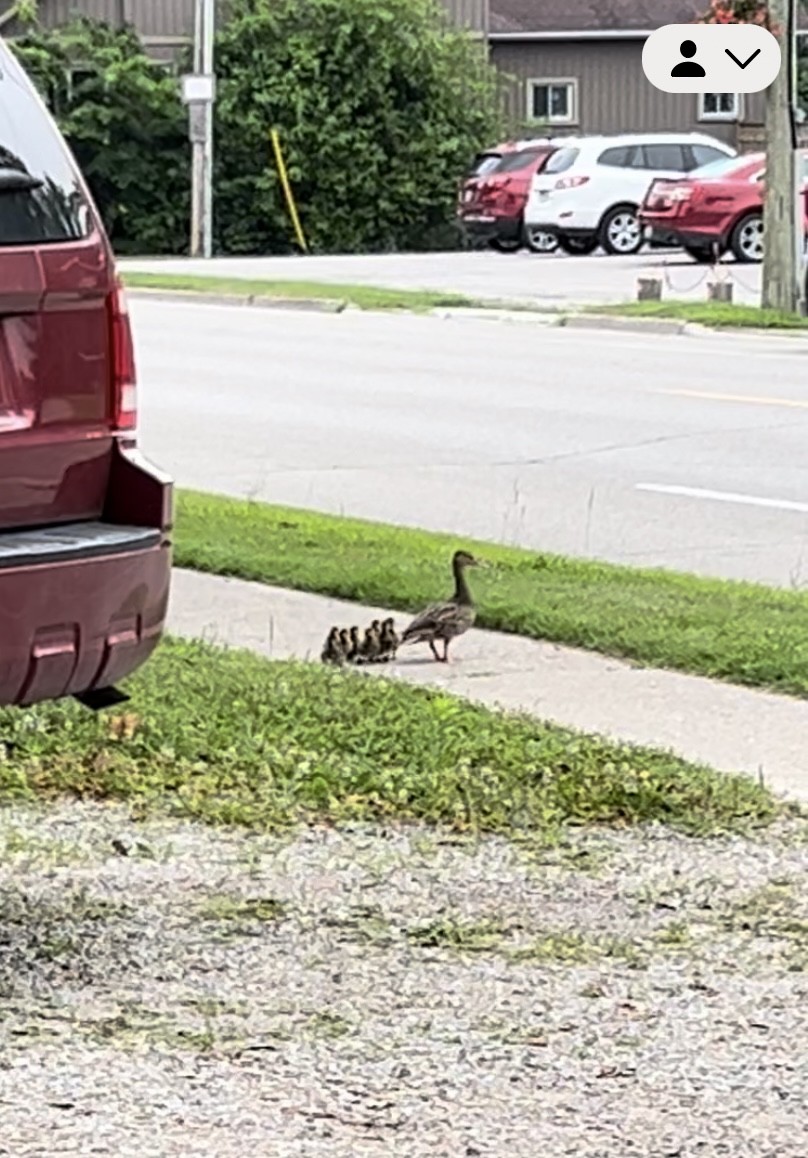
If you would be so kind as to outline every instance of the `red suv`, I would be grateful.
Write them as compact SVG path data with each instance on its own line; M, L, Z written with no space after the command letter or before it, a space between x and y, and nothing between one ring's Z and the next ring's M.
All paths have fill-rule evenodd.
M534 174L540 172L555 149L553 143L543 142L501 147L500 155L491 150L474 173L468 177L462 189L458 207L458 219L466 235L473 243L486 244L503 252L515 252L525 245L535 252L550 252L557 247L556 239L543 231L526 229L522 218Z
M696 261L709 262L730 249L738 262L759 262L763 255L763 207L766 156L762 152L711 162L681 179L657 179L651 184L638 216L652 239L661 234L671 235L674 244L680 244ZM803 152L800 161L803 167L803 193L808 172L808 154ZM808 204L805 205L806 227L808 231Z
M172 481L143 460L136 448L136 380L129 318L109 242L85 184L50 115L8 47L0 39L0 704L27 704L74 694L91 708L122 699L112 686L143 663L159 642L167 608L171 562Z

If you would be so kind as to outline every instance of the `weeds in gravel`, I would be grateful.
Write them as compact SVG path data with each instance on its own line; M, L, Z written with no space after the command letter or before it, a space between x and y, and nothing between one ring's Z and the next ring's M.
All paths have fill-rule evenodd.
M286 918L288 906L283 902L271 897L236 898L225 895L209 897L199 908L198 915L200 919L242 925L256 923L274 923Z
M423 948L446 948L460 952L484 952L498 947L507 931L507 927L495 921L464 922L451 918L441 918L434 921L409 928L405 932L405 937L411 944Z
M463 540L462 544L480 553L494 567L475 576L479 626L589 649L657 667L668 668L802 696L808 694L808 593L656 570L642 570ZM446 588L450 554L461 542L452 536L181 490L177 498L175 561L181 566L408 611L416 610Z
M3 890L0 894L0 998L10 996L35 977L47 983L86 982L92 979L96 964L103 970L103 949L117 943L122 955L127 950L122 925L132 912L124 902L91 895L83 888L75 887L53 896L20 888Z
M606 958L621 960L631 966L638 966L644 961L644 955L640 946L631 941L618 938L593 936L570 930L566 931L548 931L533 936L529 943L508 953L511 959L519 962L542 963L557 962L567 964L583 964Z
M160 810L213 823L268 829L323 818L333 821L423 820L463 831L492 831L515 835L555 833L564 824L621 824L660 821L695 834L769 822L781 810L768 792L751 779L720 774L667 754L594 738L526 718L501 714L444 693L302 663L270 662L249 653L223 650L202 644L167 640L127 687L133 698L125 709L135 722L122 739L106 715L92 715L71 701L0 712L0 731L6 754L0 762L0 801L60 797L127 800L137 815Z
M333 1039L345 1036L352 1032L352 1026L348 1021L339 1015L328 1011L318 1011L309 1015L305 1024L306 1031L311 1035L324 1038Z
M0 833L0 863L11 861L23 862L27 865L47 865L58 866L86 862L90 859L90 852L77 842L39 836L11 825Z

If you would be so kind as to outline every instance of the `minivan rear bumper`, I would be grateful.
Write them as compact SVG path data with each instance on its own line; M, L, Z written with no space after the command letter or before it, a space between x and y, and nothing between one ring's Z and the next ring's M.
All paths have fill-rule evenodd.
M108 687L130 674L146 660L159 642L168 607L172 554L170 537L172 482L140 457L135 449L119 447L114 452L106 509L99 520L29 529L0 532L0 705L25 705Z
M143 528L121 528L95 522L58 529L73 536L73 543L61 555L52 540L53 529L28 533L28 544L17 534L10 555L5 553L4 536L0 536L0 705L23 705L111 686L143 664L159 642L167 610L171 567L171 545L159 531L143 533ZM86 554L75 548L84 535L89 536ZM112 541L104 548L105 532Z

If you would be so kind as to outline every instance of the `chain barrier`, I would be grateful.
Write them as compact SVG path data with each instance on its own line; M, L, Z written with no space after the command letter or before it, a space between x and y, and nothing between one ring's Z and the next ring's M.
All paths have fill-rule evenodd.
M703 267L704 271L695 282L687 286L677 285L670 274L671 264L665 259L660 265L661 278L666 288L674 293L691 293L705 282L711 276L716 284L735 283L752 295L759 293L759 286L750 285L744 278L738 276L735 266L731 267L720 261L713 262Z
M669 272L670 264L666 261L661 265L662 279L666 288L676 293L689 293L698 288L710 274L714 267L711 266L702 273L698 280L690 286L686 287L676 286L670 276Z

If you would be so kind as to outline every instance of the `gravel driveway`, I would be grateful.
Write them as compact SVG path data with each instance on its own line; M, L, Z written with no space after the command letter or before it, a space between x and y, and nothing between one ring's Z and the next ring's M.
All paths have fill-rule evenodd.
M133 821L123 808L70 803L48 811L4 810L0 828L0 1153L7 1155L113 1155L117 1158L442 1156L620 1158L685 1155L743 1158L806 1158L808 1134L808 826L790 820L760 839L690 840L660 830L575 832L551 851L515 847L500 839L460 840L425 830L313 829L285 839L245 836L172 821Z

